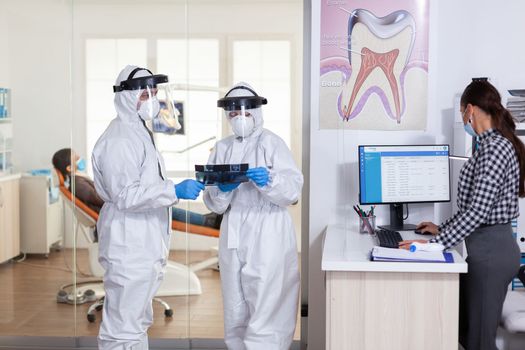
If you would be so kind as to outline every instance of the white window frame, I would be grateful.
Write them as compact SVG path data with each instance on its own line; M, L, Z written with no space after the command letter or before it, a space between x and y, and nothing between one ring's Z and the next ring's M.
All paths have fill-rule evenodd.
M299 168L301 163L302 136L298 138L293 135L302 135L301 125L302 125L302 117L299 115L301 106L297 105L302 92L302 82L296 83L297 76L301 71L297 72L293 65L294 58L296 58L297 44L294 36L285 34L248 34L244 35L227 35L227 45L228 57L233 57L233 49L235 41L288 41L290 44L290 90L290 149ZM235 82L233 80L233 61L231 58L227 63L228 79L227 86L232 86ZM224 121L223 129L229 128L228 123Z

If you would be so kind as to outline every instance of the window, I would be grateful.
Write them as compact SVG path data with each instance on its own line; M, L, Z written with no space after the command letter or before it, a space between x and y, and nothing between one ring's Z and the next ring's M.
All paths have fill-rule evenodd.
M87 39L86 44L86 126L87 153L88 159L91 159L91 153L97 140L106 128L111 120L116 117L113 101L113 96L111 88L115 82L115 78L123 67L131 62L136 65L141 66L146 66L147 58L147 43L146 39ZM91 175L91 162L88 162L88 171Z
M184 109L185 135L156 135L157 145L164 157L167 170L170 174L176 177L183 177L187 175L182 172L194 172L193 164L206 164L211 148L216 140L221 138L221 125L220 114L216 106L216 102L220 95L219 90L219 41L215 39L162 39L157 41L157 70L167 74L174 85L174 99L183 102Z
M290 42L285 40L235 40L233 44L233 82L245 81L252 85L255 91L268 99L268 104L263 107L264 126L280 136L290 148L291 112L291 87Z
M289 40L230 40L232 61L220 63L221 46L228 41L217 38L180 38L156 39L139 38L135 39L86 39L86 87L87 155L90 159L92 150L97 140L115 115L113 100L113 94L109 92L119 71L128 63L151 68L155 72L161 72L168 75L173 88L173 99L183 103L185 135L171 135L155 134L156 143L159 150L163 155L169 176L176 179L192 176L195 164L206 164L213 143L223 137L223 131L230 132L228 127L223 122L223 112L216 107L216 100L224 95L230 85L241 80L250 83L256 91L268 99L269 104L264 107L265 127L282 137L289 146L291 137L291 45ZM154 52L156 57L148 61L148 52ZM221 82L228 82L226 86L220 86Z

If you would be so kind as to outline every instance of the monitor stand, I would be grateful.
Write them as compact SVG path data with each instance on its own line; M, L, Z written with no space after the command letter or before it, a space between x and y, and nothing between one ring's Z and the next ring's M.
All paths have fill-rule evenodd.
M403 203L396 203L394 204L390 204L390 225L382 225L378 227L389 230L398 231L413 231L416 229L416 225L410 224L403 224Z

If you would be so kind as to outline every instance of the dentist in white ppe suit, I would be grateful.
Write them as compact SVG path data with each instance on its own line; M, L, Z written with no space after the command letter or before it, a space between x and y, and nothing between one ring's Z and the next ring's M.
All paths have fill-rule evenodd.
M171 218L170 207L181 199L196 199L204 186L196 181L188 179L176 185L166 177L163 160L156 149L152 134L145 124L159 113L159 102L156 95L161 85L169 83L166 75L154 75L147 69L128 65L121 71L113 88L115 93L114 102L117 115L96 143L92 158L95 186L97 192L104 201L97 225L99 236L99 261L105 270L104 279L105 297L102 320L98 338L99 349L108 350L143 350L148 349L147 331L153 320L152 300L163 278L163 272L167 262L171 229Z
M247 174L250 182L231 184L222 184L205 189L204 201L208 208L217 213L224 213L219 241L219 260L224 310L225 341L229 349L271 350L290 349L296 324L299 286L298 258L294 228L287 207L298 201L303 183L303 176L296 166L289 149L280 137L263 127L262 104L266 104L266 99L256 94L247 83L236 84L217 104L223 108L234 134L216 143L207 164L228 164L249 163Z

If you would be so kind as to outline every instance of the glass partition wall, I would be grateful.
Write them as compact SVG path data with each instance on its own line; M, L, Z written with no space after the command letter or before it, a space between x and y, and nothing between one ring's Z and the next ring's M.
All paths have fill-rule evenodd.
M76 135L72 132L76 126L73 106L71 61L72 37L72 3L68 1L24 1L0 0L0 91L6 92L0 98L0 253L0 346L14 349L14 344L25 336L25 344L42 345L41 338L50 339L75 336L78 308L73 305L84 300L86 296L75 296L74 283L78 275L76 271L85 271L85 266L76 259L74 219L70 204L61 193L57 174L52 164L52 156L60 149L74 147Z
M18 185L19 221L14 212L3 210L0 201L0 221L10 218L19 224L19 246L0 265L0 344L94 346L102 317L100 298L104 296L102 277L104 272L98 261L98 236L94 229L99 209L80 200L79 178L93 180L91 157L95 143L116 115L112 87L121 69L129 64L146 67L153 72L169 76L173 102L178 112L179 130L156 129L151 125L155 145L163 157L168 177L175 183L195 177L194 165L207 163L210 152L216 142L232 132L216 102L237 82L245 80L270 101L264 108L265 127L279 135L291 149L297 164L301 168L302 1L275 3L262 0L244 3L234 1L227 6L208 1L38 0L12 1L0 0L0 43L5 50L0 57L0 88L9 88L11 118L0 120L0 153L11 147L8 172L0 172L0 183L9 176ZM205 207L201 196L195 201L181 200L174 208L169 258L165 280L157 296L162 302L153 302L154 322L149 331L151 346L189 347L196 345L224 348L223 314L218 257L219 218ZM72 150L66 159L70 168L60 172L52 162L53 154L62 149ZM300 202L290 208L300 248ZM14 239L0 236L0 252L5 251L8 242L15 245ZM230 5L240 11L234 21L223 20L231 16ZM266 24L275 20L277 12L282 18L281 24L270 27ZM76 165L78 158L85 159L85 169ZM0 156L0 169L7 158L4 151ZM300 330L298 321L294 340L299 340ZM160 103L167 97L159 94Z

